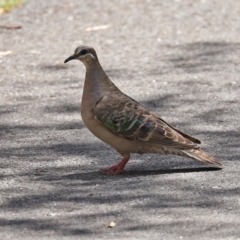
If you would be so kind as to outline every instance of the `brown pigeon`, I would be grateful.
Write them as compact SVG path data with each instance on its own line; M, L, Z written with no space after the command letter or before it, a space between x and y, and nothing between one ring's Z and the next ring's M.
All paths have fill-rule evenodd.
M79 46L71 56L65 60L65 63L72 60L80 60L86 66L86 72L85 81L82 98L81 113L83 121L88 129L97 137L114 148L118 152L123 156L122 161L112 167L104 169L102 173L109 174L118 174L123 172L125 166L129 160L131 153L137 153L142 154L146 153L167 154L171 154L183 156L196 159L204 163L216 165L221 165L220 161L202 150L199 146L201 142L197 139L186 134L174 128L154 113L148 110L136 101L119 90L109 78L101 66L96 53L92 47L86 46Z

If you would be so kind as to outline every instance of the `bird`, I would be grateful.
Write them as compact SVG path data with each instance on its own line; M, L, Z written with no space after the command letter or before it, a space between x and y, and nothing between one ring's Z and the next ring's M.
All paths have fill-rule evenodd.
M99 61L98 57L93 47L82 45L76 48L73 54L64 61L64 64L72 60L79 60L85 65L86 71L85 80L83 90L81 106L81 113L82 119L85 125L90 131L95 136L112 147L122 156L122 160L115 165L102 170L102 174L107 174L114 175L123 173L132 153L144 154L147 153L152 153L165 155L170 154L182 156L198 160L204 163L219 166L223 165L218 159L203 151L200 147L201 141L188 135L173 127L156 114L150 111L133 99L125 94L112 82L103 69Z

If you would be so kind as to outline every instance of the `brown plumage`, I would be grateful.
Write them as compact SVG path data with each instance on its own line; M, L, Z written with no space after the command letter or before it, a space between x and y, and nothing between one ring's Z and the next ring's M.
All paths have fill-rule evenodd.
M99 63L98 58L94 49L87 46L79 46L75 51L75 53L65 60L65 63L73 59L77 59L83 62L86 68L86 74L82 100L81 112L83 121L89 130L96 136L111 146L123 156L122 161L118 164L104 170L103 173L110 174L117 174L123 172L125 166L129 159L131 153L146 153L173 154L193 158L208 164L221 165L220 161L200 149L199 145L201 142L197 139L190 136L172 127L157 115L149 111L140 104L120 91L111 81L106 74Z

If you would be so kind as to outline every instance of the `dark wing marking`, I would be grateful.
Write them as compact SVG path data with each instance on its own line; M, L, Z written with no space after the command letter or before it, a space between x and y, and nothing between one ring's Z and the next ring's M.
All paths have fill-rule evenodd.
M145 141L170 147L175 147L177 146L183 149L192 148L197 148L196 143L201 143L198 140L187 135L172 127L160 118L146 109L137 102L133 100L125 95L120 94L116 94L112 95L110 94L104 96L96 105L94 110L95 116L106 128L115 134L126 138L130 140Z

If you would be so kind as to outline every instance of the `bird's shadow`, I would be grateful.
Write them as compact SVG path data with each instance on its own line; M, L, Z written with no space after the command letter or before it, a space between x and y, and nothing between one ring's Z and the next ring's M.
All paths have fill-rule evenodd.
M201 172L218 171L223 169L219 167L196 167L194 168L181 168L167 169L145 170L139 169L141 170L126 170L122 173L117 175L106 174L102 174L102 170L73 173L62 175L51 175L41 176L37 179L40 180L48 181L75 180L82 180L86 181L90 180L92 181L98 179L104 179L109 178L113 179L114 178L116 180L123 177L129 177L127 178L154 175L172 174L181 173Z
M134 170L126 171L122 174L132 176L151 175L158 175L169 174L182 173L199 172L217 171L222 170L222 168L218 167L201 167L197 168L183 168L165 169L147 170Z

